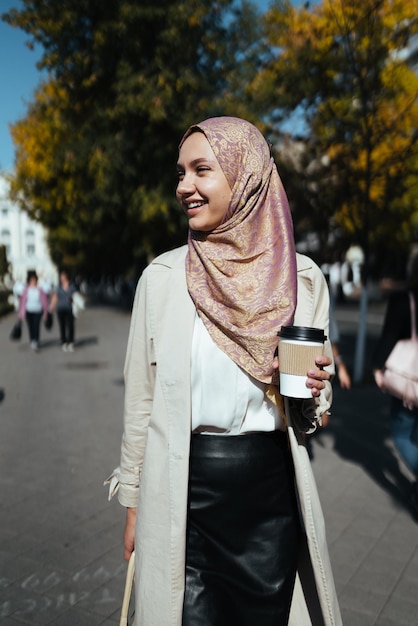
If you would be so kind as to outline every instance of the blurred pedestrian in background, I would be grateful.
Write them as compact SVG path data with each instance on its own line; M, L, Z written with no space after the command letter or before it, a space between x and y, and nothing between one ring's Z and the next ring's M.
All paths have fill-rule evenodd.
M408 280L405 288L394 291L390 296L388 302L381 334L373 356L373 365L376 384L382 389L384 367L388 357L398 340L411 337L411 318L409 292L413 294L415 301L415 323L418 328L418 253L411 260L408 273ZM391 396L391 433L395 444L399 453L406 465L415 477L408 499L415 519L418 523L418 407L409 408L405 407L400 399Z
M334 361L336 368L336 374L341 388L346 389L351 389L351 378L340 350L340 334L336 317L335 304L335 300L331 290L330 291L330 303L329 326L329 338L331 342Z
M336 302L340 299L339 294L339 288L341 285L335 274L332 282L332 278L336 263L331 264L326 262L320 265L329 286L329 297L330 301L329 314L329 336L332 346L332 350L337 378L342 389L351 389L351 378L348 370L340 350L340 334L338 324L336 317ZM323 426L327 425L326 418L323 422ZM340 265L337 261L338 271L340 270Z
M75 319L73 311L73 301L74 295L77 291L77 287L70 279L68 272L62 269L59 276L59 286L53 291L51 301L51 312L56 310L60 332L60 339L62 350L66 352L74 352L75 328Z
M34 351L39 351L40 326L42 318L46 319L48 311L48 298L44 291L38 286L38 277L36 271L30 270L27 275L27 283L20 298L19 307L19 319L23 320L26 319L29 334L30 346Z
M339 345L340 339L339 330L335 315L335 311L332 305L330 305L329 322L329 338L331 343L332 351L335 367L336 376L341 388L347 390L351 388L351 377L341 354ZM322 428L326 428L329 423L329 413L326 413L322 418ZM312 449L310 440L308 440L307 447L311 458L313 458ZM332 298L330 291L330 303Z
M44 275L46 274L40 274L39 277L39 285L43 290L48 297L49 297L50 294L52 289L52 284L50 280Z

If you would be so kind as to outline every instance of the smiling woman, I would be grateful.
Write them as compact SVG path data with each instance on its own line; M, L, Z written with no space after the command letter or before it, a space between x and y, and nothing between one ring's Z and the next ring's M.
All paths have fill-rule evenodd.
M221 224L226 216L231 196L231 189L224 173L220 166L210 145L204 134L196 129L183 143L180 150L177 168L179 179L176 196L189 219L189 229L206 232L214 229Z
M303 625L340 626L341 621L324 535L321 511L305 445L305 433L314 430L331 403L329 341L305 374L310 397L285 410L277 384L277 332L282 325L293 324L322 328L328 336L329 303L325 279L312 261L295 253L292 222L287 199L267 142L255 126L240 118L218 116L188 128L179 145L177 198L189 219L188 245L158 256L142 274L135 298L125 365L125 421L120 467L109 479L113 491L119 480L119 502L127 508L124 541L126 560L135 549L135 619L138 623L171 626L270 626Z

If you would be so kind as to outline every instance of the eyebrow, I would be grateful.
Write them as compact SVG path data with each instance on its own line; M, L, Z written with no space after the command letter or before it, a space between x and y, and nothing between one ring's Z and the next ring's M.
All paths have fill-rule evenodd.
M200 163L204 163L215 164L216 160L204 157L200 157L191 161L190 165L193 167L200 164ZM183 168L183 165L179 162L177 162L177 168Z

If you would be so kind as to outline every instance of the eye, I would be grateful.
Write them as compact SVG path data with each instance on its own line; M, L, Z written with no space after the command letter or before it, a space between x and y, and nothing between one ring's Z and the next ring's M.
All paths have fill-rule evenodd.
M207 171L210 171L210 168L207 166L198 166L197 169L197 173L203 173Z
M177 172L178 179L181 180L184 178L184 170L182 170L178 169Z

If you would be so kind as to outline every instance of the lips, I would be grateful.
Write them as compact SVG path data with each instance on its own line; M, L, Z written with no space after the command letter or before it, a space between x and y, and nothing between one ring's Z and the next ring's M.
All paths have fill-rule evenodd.
M189 217L192 217L199 213L200 209L208 203L204 201L194 201L192 202L184 202L183 204L187 213Z

